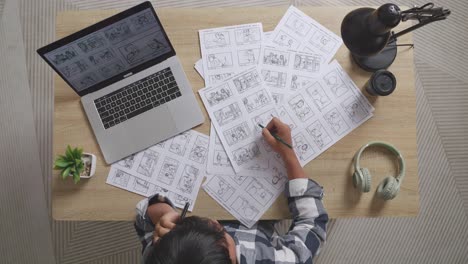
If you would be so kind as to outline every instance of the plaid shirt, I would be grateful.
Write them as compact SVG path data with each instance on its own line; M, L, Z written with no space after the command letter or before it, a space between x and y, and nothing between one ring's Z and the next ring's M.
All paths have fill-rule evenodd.
M313 257L317 255L322 244L326 238L326 227L328 220L328 216L322 203L323 192L322 188L314 181L307 179L297 179L287 182L285 195L287 196L289 209L293 217L293 222L288 232L284 235L278 235L274 229L272 221L260 221L250 229L237 222L232 221L220 222L226 230L233 238L236 244L236 248L237 260L239 264L256 263L282 263L286 264L299 263L312 263ZM149 218L146 214L146 210L148 206L157 202L164 202L173 205L170 201L161 195L157 194L149 198L140 201L137 206L137 215L135 226L139 237L143 245L143 261L147 252L147 248L151 245L154 227Z

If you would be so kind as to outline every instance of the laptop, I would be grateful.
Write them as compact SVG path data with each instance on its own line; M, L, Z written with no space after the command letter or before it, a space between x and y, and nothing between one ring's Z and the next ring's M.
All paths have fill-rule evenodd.
M39 49L38 53L68 84L80 97L84 109L106 162L110 164L191 128L204 122L204 117L174 49L150 2L145 2Z

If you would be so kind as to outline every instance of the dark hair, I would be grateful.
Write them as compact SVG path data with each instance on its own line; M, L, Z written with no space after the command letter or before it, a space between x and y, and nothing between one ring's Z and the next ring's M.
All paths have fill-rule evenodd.
M230 264L231 262L227 246L227 242L225 238L225 232L223 228L215 224L212 220L195 216L184 218L184 219L158 241L154 244L146 259L146 264Z

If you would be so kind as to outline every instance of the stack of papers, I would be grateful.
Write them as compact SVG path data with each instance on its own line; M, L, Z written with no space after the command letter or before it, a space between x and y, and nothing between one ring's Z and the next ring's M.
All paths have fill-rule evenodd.
M303 167L350 132L372 117L374 109L336 60L331 61L342 44L341 38L291 5L273 32L263 32L262 23L256 23L199 30L202 58L195 63L195 68L205 80L206 87L198 91L212 122L210 137L190 130L112 165L107 181L111 185L146 196L159 192L171 198L177 207L183 207L188 200L192 209L204 177L208 177L202 187L209 195L246 226L251 227L265 212L283 191L287 178L283 162L262 138L260 125L266 126L273 117L277 117L290 126L292 132L293 148Z

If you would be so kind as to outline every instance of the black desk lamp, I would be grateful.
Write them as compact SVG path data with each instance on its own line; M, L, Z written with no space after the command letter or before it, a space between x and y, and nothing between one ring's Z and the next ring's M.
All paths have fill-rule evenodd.
M362 68L367 71L374 71L388 68L393 62L396 56L397 50L397 38L416 29L432 22L446 19L450 14L450 10L439 7L434 7L434 3L429 3L422 6L409 9L405 11L401 11L397 5L388 3L383 5L377 9L371 8L359 8L347 14L342 23L341 28L342 39L347 47L351 52L354 61ZM390 31L402 21L406 21L411 19L417 19L419 23L397 33Z

